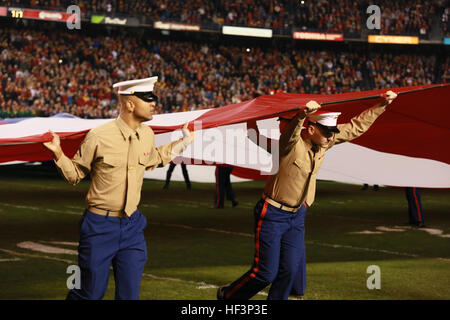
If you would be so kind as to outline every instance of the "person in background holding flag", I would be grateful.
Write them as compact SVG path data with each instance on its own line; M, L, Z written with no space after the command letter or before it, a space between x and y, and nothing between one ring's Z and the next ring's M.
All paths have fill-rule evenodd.
M78 250L78 263L81 270L81 288L70 290L66 299L101 299L106 292L111 263L113 267L116 287L115 292L115 299L139 299L139 291L142 275L147 258L147 249L143 231L147 224L145 216L136 209L140 200L144 171L163 166L183 151L193 140L194 134L187 129L187 122L183 129L183 139L155 148L154 134L151 128L142 123L152 119L157 97L152 93L157 77L150 78L120 82L113 85L118 91L121 110L118 118L89 131L74 157L70 159L62 152L59 136L50 131L53 137L52 141L43 143L52 153L59 172L70 184L75 185L89 173L91 177L91 184L86 199L86 207L80 226L80 238Z
M175 169L176 165L175 163L171 162L169 166L169 168L166 173L166 178L165 183L163 187L163 189L168 189L173 171ZM186 184L186 187L189 191L192 188L187 169L186 164L182 163L181 162L181 167L183 176Z
M311 206L314 201L317 175L323 160L325 151L337 144L355 139L367 131L375 120L385 111L385 107L393 101L398 95L391 91L387 91L384 103L380 103L362 112L348 123L337 125L338 112L318 112L321 106L315 101L308 102L305 108L299 111L287 124L283 125L279 142L279 171L268 178L261 199L254 208L255 228L255 248L254 261L249 271L227 286L220 286L217 291L217 300L248 300L271 283L268 300L286 300L291 292L298 294L303 294L306 284L306 265L304 241L304 221L307 207ZM305 123L307 117L309 124ZM306 128L302 129L305 124Z
M211 208L220 209L224 208L225 198L232 202L232 207L236 207L238 205L238 201L236 199L232 186L230 178L233 168L232 166L226 165L217 165L215 171L216 187L213 207Z
M423 228L425 227L420 192L420 188L412 187L405 187L405 192L408 203L408 208L409 224L415 227L419 228Z

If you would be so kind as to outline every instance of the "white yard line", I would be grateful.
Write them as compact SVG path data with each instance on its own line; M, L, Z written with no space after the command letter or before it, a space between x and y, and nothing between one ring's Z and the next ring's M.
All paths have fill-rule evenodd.
M430 257L425 257L415 254L405 253L394 251L380 249L376 249L370 248L336 244L325 243L314 241L305 241L305 243L328 247L341 248L357 250L376 252L394 255L400 255L412 257L417 258L428 258ZM171 227L187 229L197 230L201 230L213 232L228 234L254 238L254 234L229 231L211 228L196 227L185 225L167 223L159 222L148 222L149 224L165 226L166 227ZM448 258L434 257L437 259L446 261L450 261ZM366 231L372 233L376 232Z
M342 245L334 244L324 243L313 241L307 241L307 243L314 244L322 246L337 248L342 248L358 250L384 253L394 255L407 256L417 258L425 258L427 257L422 257L416 254L414 254L399 252L387 250L379 249L375 249L363 247L359 247L348 245ZM439 258L442 259L446 259L444 258Z
M376 226L376 230L380 231L393 232L402 232L406 231L406 229L400 228L391 228L383 226L378 226L377 228Z
M330 215L318 213L314 212L314 213L307 214L306 218L310 217L309 216L313 217L317 216L320 217L324 217L330 219L337 218L335 219L348 220L354 221L371 222L377 222L377 220L368 219L352 217L348 217L336 215Z
M192 284L196 286L196 289L216 289L219 287L218 285L208 284L204 282L200 282L188 280L184 280L176 278L166 277L160 277L149 274L144 273L143 276L162 281L167 281L180 282ZM268 296L268 294L264 292L260 292L256 295ZM296 298L290 297L289 300L302 300Z
M17 258L13 258L11 259L0 259L0 262L9 262L20 261L23 259Z
M379 252L387 254L420 258L420 255L399 252L395 251L375 249L345 245L332 244L313 241L305 241L308 243L323 246L337 248L342 248L375 252ZM19 247L47 253L61 253L73 255L77 255L77 251L43 245L41 244L28 241L29 242L22 242L18 244ZM191 284L195 286L195 288L200 290L205 289L214 289L219 287L217 285L209 284L208 283L169 277L162 277L147 273L143 273L143 277L145 277L161 281L171 281ZM195 230L202 230L210 232L222 233L249 237L253 237L253 234L228 231L219 229L195 227L185 225L161 223L162 222L150 222L153 224L172 227ZM53 257L21 253L5 249L0 249L0 251L13 255L25 257L37 258L41 258L73 264L75 261ZM74 246L78 244L74 242L59 242L55 241L46 243L68 245ZM446 261L450 261L450 259L437 257L436 259ZM268 293L262 292L258 294L266 297ZM291 297L290 300L299 300L299 299ZM16 259L6 259L12 261L19 261Z
M52 186L40 184L26 183L16 182L8 181L8 185L18 185L23 188L25 187L29 189L32 187L34 191L35 188L41 189L56 190L60 190L62 189L58 186Z
M11 207L22 209L26 209L36 211L41 210L40 208L31 206L17 205L15 205L7 203L0 203L0 205Z
M35 258L42 259L46 259L51 260L68 263L71 264L75 263L75 261L48 256L44 255L34 254L30 254L18 252L6 249L4 249L0 248L0 251L4 252L8 254L23 257Z
M414 228L410 226L394 226L393 228L382 226L377 226L375 229L378 231L373 231L365 230L357 232L349 232L349 234L382 234L385 232L403 232L409 230L415 230L427 232L428 234L436 236L443 238L450 238L450 234L445 234L444 235L443 230L439 229L425 228Z
M52 213L65 214L77 215L81 216L82 215L82 211L77 211L79 212L65 210L61 209L61 210L50 209L48 208L44 208L32 206L17 205L6 203L0 203L0 205L21 209L24 209L36 211L43 211Z
M170 277L162 277L147 273L143 273L143 277L146 277L154 280L163 281L170 281L190 284L194 285L196 289L202 290L203 289L218 288L219 286L202 282L193 281ZM4 252L8 254L17 256L35 258L52 260L71 264L75 264L76 262L72 260L62 259L54 257L22 253L10 250L0 248L0 251ZM22 259L17 258L12 259L4 259L0 260L0 262L4 260L13 261L18 261ZM267 293L262 292L258 295L267 296ZM299 299L293 298L288 298L291 300L297 300Z
M60 245L74 246L78 246L79 243L77 242L73 242L57 241L42 241L40 242L46 243Z
M62 213L74 215L78 215L80 216L82 215L82 211L70 211L64 210L64 212L60 209L61 210L57 210L45 208L43 210L47 212L56 213Z
M387 250L352 246L350 245L344 245L324 243L319 242L315 241L305 241L305 243L308 243L322 246L338 248L343 248L356 250L360 250L383 253L387 254L407 256L417 258L429 258L427 257L423 257L416 254L405 253ZM211 232L220 233L254 238L253 234L238 232L224 230L212 228L204 227L193 227L193 226L177 224L149 221L148 224L165 226L166 227L170 227L181 228L191 230L201 230ZM60 211L49 209L43 209L36 207L15 205L2 203L2 205L33 210L42 210L50 212L55 212L65 214L72 214L81 215L81 212ZM429 233L435 235L442 237L450 237L450 235L442 235L442 230L436 229L420 228L416 230L421 230ZM450 261L448 258L434 257L437 259L445 261ZM370 231L366 230L361 232L367 234L371 233L375 233L377 231ZM411 227L403 227L395 226L395 228L400 229L408 229ZM386 230L391 228L381 227Z
M68 205L64 206L64 207L77 210L81 210L84 211L85 209L84 207L76 206L69 206Z
M45 245L38 243L30 241L27 241L23 242L17 243L18 248L27 249L34 251L46 253L59 254L77 255L79 253L75 250L73 250L56 247Z
M353 232L349 232L349 234L383 234L383 232L382 231L378 231L362 230L364 231Z
M142 207L158 208L160 207L158 205L150 204L141 204Z
M438 229L426 228L419 228L418 230L426 232L430 234L430 235L434 235L445 238L450 238L450 234L443 234L443 230Z
M237 232L230 231L217 229L205 227L195 227L187 225L176 224L159 222L150 221L148 224L164 226L165 227L184 228L182 229L196 230L213 232L220 233L250 237L254 237L254 235L252 234Z

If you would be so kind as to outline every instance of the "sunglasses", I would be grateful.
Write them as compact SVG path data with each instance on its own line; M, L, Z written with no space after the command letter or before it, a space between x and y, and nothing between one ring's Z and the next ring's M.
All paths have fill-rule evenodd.
M318 128L321 133L325 138L329 138L333 136L334 134L334 132L328 130L321 126L320 124L316 123L310 123L312 124Z
M153 102L157 103L158 101L158 97L152 92L136 92L133 94L142 100L146 102Z
M146 102L153 102L157 103L158 101L158 97L152 92L135 92L132 94L127 94L129 95L133 95Z

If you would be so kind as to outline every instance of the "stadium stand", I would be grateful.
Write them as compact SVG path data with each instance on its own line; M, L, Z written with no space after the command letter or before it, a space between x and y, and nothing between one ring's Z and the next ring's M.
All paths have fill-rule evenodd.
M95 0L91 1L76 1L84 14L106 14L116 16L141 16L146 18L149 23L153 21L175 21L189 23L199 23L219 25L234 25L280 29L296 28L329 32L344 32L349 35L359 35L364 24L362 18L366 15L366 8L373 3L368 0L353 1L349 0L330 0L310 1L288 0L242 0L238 1L224 0L204 1L196 0L174 1L162 0L154 1L132 0L128 1L118 0ZM376 32L383 34L415 34L428 37L432 22L431 20L440 6L440 1L410 0L379 0L376 4L382 8L382 29ZM75 2L68 0L6 0L4 5L11 6L22 6L31 8L64 9Z
M111 83L134 77L145 77L150 73L160 75L160 94L162 98L159 112L181 111L217 107L250 99L263 94L269 94L276 91L306 93L336 93L395 86L435 83L435 57L417 54L396 55L373 53L362 57L354 52L330 50L301 50L294 48L287 50L266 50L261 47L250 48L250 52L239 46L216 46L212 44L165 40L147 40L125 36L85 36L61 31L50 34L42 31L7 29L0 33L1 84L0 104L4 117L37 115L48 116L61 112L67 112L85 118L111 117L116 115L116 99Z
M205 36L188 39L151 35L129 31L125 28L93 30L69 32L64 27L56 28L52 25L39 24L38 28L17 23L0 28L0 118L36 116L50 116L63 112L86 118L108 118L117 116L117 101L111 83L132 78L142 78L152 74L160 75L158 90L161 99L157 109L158 113L183 111L218 107L251 99L260 95L281 92L327 94L401 86L428 84L449 81L448 59L442 58L443 53L417 50L394 52L368 46L335 46L322 43L306 47L287 41L268 46L264 43L211 41ZM357 35L361 37L361 28L367 15L365 11L370 1L316 1L233 1L221 0L202 2L197 0L177 1L130 1L77 1L84 14L101 13L115 15L143 15L151 21L172 21L253 26L277 29L289 28L327 32L341 32L348 36ZM428 37L436 16L443 35L447 32L449 8L439 1L402 0L395 2L380 0L379 5L383 7L382 29L375 32L382 34L421 34ZM2 5L63 10L72 1L60 0L6 0Z

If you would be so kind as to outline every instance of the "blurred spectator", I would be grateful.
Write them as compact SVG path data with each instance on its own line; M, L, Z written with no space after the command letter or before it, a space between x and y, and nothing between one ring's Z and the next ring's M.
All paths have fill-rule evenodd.
M147 23L154 21L175 21L187 23L197 23L223 25L236 25L254 27L263 27L275 29L282 28L313 29L326 32L343 32L350 34L361 35L361 26L365 25L362 19L366 17L366 9L372 2L368 0L353 1L349 0L326 0L310 1L288 0L217 0L211 1L189 0L177 1L159 0L155 1L135 0L101 0L83 1L61 0L6 0L4 5L65 10L70 4L77 4L83 13L117 15L138 16L145 17ZM435 6L431 1L423 0L379 0L375 3L382 8L382 34L389 34L410 33L428 35L431 25L431 19L435 11Z
M447 7L443 9L443 10L441 18L441 24L444 38L445 37L450 37L450 18L449 20L450 12L450 7Z
M432 27L432 19L436 11L436 7L432 1L424 0L399 0L395 1L385 0L379 0L375 3L381 8L381 30L373 30L373 33L397 35L401 34L405 34L421 36L423 38L428 38ZM373 3L369 0L364 0L363 3L364 3L363 7L366 8Z
M435 82L434 70L436 65L436 58L433 56L427 56L412 54L397 54L387 53L385 54L369 54L366 64L371 88L376 89L404 86L411 86L436 83Z
M231 172L232 174L233 167L228 165L217 165L215 172L216 184L216 188L214 198L214 203L212 208L219 209L224 209L225 200L231 201L233 207L237 206L239 202L237 200L234 193L231 182L230 178Z
M125 33L112 36L85 34L54 30L50 32L25 29L3 28L0 33L0 109L5 117L32 116L50 116L60 112L67 112L83 118L109 118L118 116L116 95L112 89L112 84L123 80L158 75L159 79L155 92L161 97L156 113L178 112L217 107L252 99L261 95L279 92L327 94L401 86L427 84L440 81L435 79L436 57L414 54L384 54L336 50L306 50L293 48L289 45L283 48L226 46L222 44L167 40L154 40ZM448 67L443 78L448 77Z
M175 169L176 165L175 163L171 162L168 169L166 173L166 178L165 183L163 187L163 189L168 189L173 171ZM182 163L179 165L181 165L182 173L188 190L191 190L191 184L188 173L186 164Z
M449 83L450 83L450 57L447 57L447 58L444 64L443 65L442 69L443 73L442 78L442 82Z
M421 199L420 192L421 188L411 187L405 187L405 194L407 199L408 205L408 215L409 219L408 223L413 226L418 228L422 228L426 227L424 223L424 216Z

